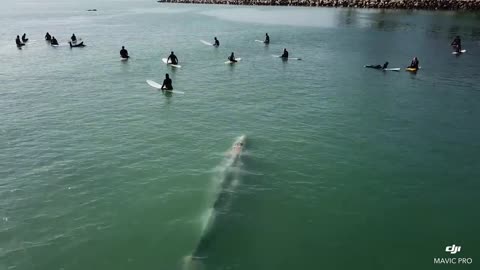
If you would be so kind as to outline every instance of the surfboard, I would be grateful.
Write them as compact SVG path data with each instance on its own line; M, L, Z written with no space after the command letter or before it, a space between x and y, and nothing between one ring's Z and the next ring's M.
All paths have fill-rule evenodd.
M210 46L214 46L214 44L206 41L204 40L200 40L200 42L206 45Z
M289 57L286 59L291 60L302 60L302 58L299 58ZM272 55L272 57L280 58L285 59L281 57L281 55Z
M459 51L461 52L457 52L455 51L451 53L455 55L465 53L468 51L464 49L464 50Z
M416 72L419 70L415 68L406 68L406 71L412 72Z
M154 81L150 80L146 80L147 84L148 84L152 87L159 90L162 90L162 85L157 83ZM174 93L179 94L183 94L185 93L181 91L171 90L165 90L165 91Z
M120 58L120 61L126 61L130 58Z
M255 40L255 42L257 42L265 44L265 42L261 40Z
M230 61L226 61L225 64L232 64L237 63L235 62L233 62L229 60ZM239 61L243 60L241 59L243 58L236 58L234 59L238 62Z
M173 64L167 62L168 59L166 58L162 58L162 61L166 64L176 68L181 68L181 65L177 65Z
M386 68L382 70L386 71L399 71L402 69L400 68Z

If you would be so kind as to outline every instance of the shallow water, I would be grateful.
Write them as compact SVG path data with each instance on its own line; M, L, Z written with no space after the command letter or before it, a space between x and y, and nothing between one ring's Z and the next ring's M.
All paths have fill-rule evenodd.
M205 269L436 269L433 257L447 257L445 245L462 245L462 257L474 257L480 250L478 200L480 89L478 85L480 17L468 13L387 11L344 9L186 5L161 5L151 1L24 1L6 2L0 11L0 124L0 269L181 269L198 244L217 197L226 153L237 136L247 134L246 151L236 175L239 181L211 230L201 263ZM423 69L416 74L365 69L363 65L390 62L390 67L404 67L417 55ZM73 32L88 45L84 49L52 48L42 40L48 30L64 45ZM186 94L166 96L145 84L146 78L160 82L167 71L173 77L174 88ZM467 53L458 57L451 55L450 41L459 33ZM160 62L174 49L183 68L174 71ZM284 61L271 57L285 48L304 61ZM31 41L21 51L15 47L14 37L25 32ZM133 59L120 63L118 52L124 44ZM223 64L231 51L244 60L234 65ZM222 46L217 49L201 44L200 39L211 41L218 36ZM268 47L253 41L262 38L267 31L272 41ZM98 12L84 11L96 7Z

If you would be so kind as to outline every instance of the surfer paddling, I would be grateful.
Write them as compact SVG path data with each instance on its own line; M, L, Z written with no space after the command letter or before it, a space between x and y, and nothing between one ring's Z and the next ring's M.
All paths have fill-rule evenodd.
M389 62L385 62L382 67L382 65L368 65L364 67L368 68L381 69L386 69L388 66Z

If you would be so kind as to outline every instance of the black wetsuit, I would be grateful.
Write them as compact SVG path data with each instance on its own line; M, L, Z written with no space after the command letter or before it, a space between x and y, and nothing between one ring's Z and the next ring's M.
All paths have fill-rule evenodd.
M173 54L172 54L168 57L167 62L168 63L170 63L176 65L178 64L178 58Z
M48 32L45 36L45 40L47 41L51 41L51 36Z
M166 78L163 82L163 85L162 90L173 90L172 81L170 78Z
M51 41L51 45L59 45L58 42L55 38L52 38Z
M281 56L281 58L287 58L288 60L289 55L288 51L285 50Z
M74 35L72 35L71 39L74 44L77 40L76 36Z
M26 34L22 35L22 40L24 43L28 41L28 38L26 38Z
M129 52L125 49L121 49L120 52L120 56L123 58L129 58L128 53Z
M270 43L270 39L268 35L267 34L264 42L265 44L269 44Z
M238 61L234 59L236 58L232 55L228 57L228 60L232 62L236 62Z
M215 46L217 47L221 45L220 44L218 40L219 39L215 40L214 45Z
M16 40L16 45L19 47L23 46L26 45L21 42L19 37L17 37Z
M461 42L460 38L455 38L451 45L455 47L457 52L460 52L461 50Z
M412 61L409 67L410 68L418 69L419 65L419 61L417 60L412 60Z

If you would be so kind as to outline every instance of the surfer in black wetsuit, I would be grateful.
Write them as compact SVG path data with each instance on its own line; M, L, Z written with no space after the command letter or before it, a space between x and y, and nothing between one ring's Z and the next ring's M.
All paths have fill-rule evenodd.
M286 48L285 47L283 53L280 57L284 59L288 59L289 55L289 54Z
M45 40L47 41L51 41L51 35L47 32L45 36Z
M28 38L26 38L26 34L24 33L22 36L22 42L25 43L28 41Z
M17 47L21 47L25 45L25 44L21 42L20 37L21 36L17 35L16 40L15 39Z
M238 61L235 59L234 52L232 52L230 56L229 55L228 60L234 63Z
M173 51L172 51L168 58L167 59L167 63L172 63L170 64L177 65L178 63L178 59L176 55L175 55Z
M271 43L270 42L270 38L267 32L266 34L264 43L267 44Z
M166 74L166 76L163 82L161 89L164 90L173 90L172 81L169 76L169 74Z
M388 66L389 62L385 62L382 67L382 65L370 65L364 66L368 68L381 69L386 69Z
M127 59L128 58L129 58L128 52L123 45L121 51L120 49L120 54L121 58Z
M419 62L417 57L414 57L409 67L408 68L418 69L419 67Z
M58 42L54 36L52 36L51 41L51 45L59 45Z
M71 39L72 43L76 43L77 39L75 35L76 34L72 34Z
M451 42L451 46L455 48L457 53L461 52L461 40L459 36L456 36L452 43Z
M220 46L220 44L217 38L218 37L214 37L214 42L213 46L218 47Z

